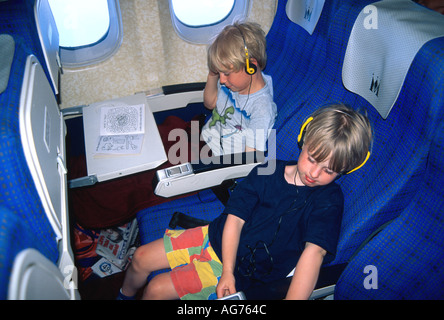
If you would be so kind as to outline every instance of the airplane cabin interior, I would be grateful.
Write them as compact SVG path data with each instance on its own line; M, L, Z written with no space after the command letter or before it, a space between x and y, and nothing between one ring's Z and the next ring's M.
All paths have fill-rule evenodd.
M335 259L322 266L317 284L309 299L365 300L432 300L444 298L444 50L444 14L427 6L427 1L395 0L315 0L235 1L247 6L246 21L258 22L266 33L268 61L263 72L273 78L273 95L278 113L268 143L268 151L264 156L216 157L168 165L169 153L164 143L165 133L160 126L170 115L187 122L212 113L203 106L203 93L208 72L206 55L208 43L196 44L179 36L170 14L171 1L112 1L118 14L115 33L122 38L111 55L102 61L79 67L69 66L69 51L59 47L59 34L48 0L2 0L0 7L0 300L114 299L122 283L126 268L136 247L161 238L167 228L187 228L187 220L209 222L222 213L225 202L217 187L227 185L231 188L260 163L274 160L298 160L299 152L297 134L307 117L318 108L329 103L342 102L357 110L364 110L372 125L374 138L368 160L362 168L337 180L344 193L344 209ZM102 216L77 217L72 211L73 190L84 190L146 171L156 172L156 179L148 181L159 200L123 214L119 220ZM102 142L105 149L108 134L101 123L114 116L112 107L125 107L138 126L131 140L134 152L96 152ZM273 283L258 282L243 292L247 300L284 300L292 276ZM83 165L76 167L70 160L81 155ZM193 37L197 28L189 28Z

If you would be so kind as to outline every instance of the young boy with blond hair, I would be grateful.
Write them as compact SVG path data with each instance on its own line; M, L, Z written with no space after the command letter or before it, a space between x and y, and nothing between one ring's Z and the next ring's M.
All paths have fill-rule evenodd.
M207 56L209 71L204 92L204 106L212 111L212 116L202 128L202 136L214 155L237 153L248 151L266 151L269 131L273 127L277 113L277 109L273 99L273 91L272 78L262 72L266 65L267 58L265 33L258 24L250 22L226 26L209 47Z
M372 131L368 118L343 105L332 105L318 110L302 125L298 140L302 151L297 162L276 160L276 170L270 175L261 175L257 166L234 190L222 214L206 226L183 230L167 230L163 238L137 248L118 297L123 298L136 295L137 290L145 286L149 273L160 269L171 268L170 272L157 275L146 286L143 299L207 299L218 298L244 290L257 280L266 283L285 278L294 268L294 275L287 293L286 299L307 299L315 287L321 265L334 259L340 228L344 201L341 189L334 181L341 175L350 173L362 167L369 158L372 140Z

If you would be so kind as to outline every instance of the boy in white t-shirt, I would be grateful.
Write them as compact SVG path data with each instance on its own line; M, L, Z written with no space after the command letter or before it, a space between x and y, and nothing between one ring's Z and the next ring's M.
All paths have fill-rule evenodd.
M256 23L244 23L226 26L217 37L208 49L208 62L209 72L204 93L204 104L206 108L213 110L212 115L202 129L202 138L211 149L213 155L237 153L247 151L266 151L266 147L269 131L273 127L277 113L277 109L273 99L273 87L271 77L262 72L266 64L266 43L264 31Z

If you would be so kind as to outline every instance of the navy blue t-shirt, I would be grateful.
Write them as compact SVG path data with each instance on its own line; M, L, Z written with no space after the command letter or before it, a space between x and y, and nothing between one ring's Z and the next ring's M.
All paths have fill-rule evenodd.
M257 166L236 188L229 200L223 213L209 224L209 240L217 255L222 260L221 248L222 244L222 233L228 213L237 216L245 221L241 234L237 255L235 273L237 290L242 290L248 287L250 280L258 280L266 282L284 278L294 269L303 250L306 242L314 243L328 252L323 261L326 263L334 259L339 233L343 209L343 195L339 186L334 182L327 185L318 187L296 186L287 182L284 177L285 167L297 163L277 160L275 172L271 175L258 175L258 168L267 164Z

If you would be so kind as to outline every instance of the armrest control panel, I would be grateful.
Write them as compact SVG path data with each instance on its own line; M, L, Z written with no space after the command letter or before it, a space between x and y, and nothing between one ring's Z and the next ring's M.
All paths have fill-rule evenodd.
M220 185L223 181L247 176L250 171L264 159L255 158L253 154L244 154L238 154L240 161L234 161L236 155L231 155L212 158L207 164L203 163L194 164L190 163L186 163L177 165L156 171L156 175L157 181L154 181L154 193L159 196L168 197L184 194Z

